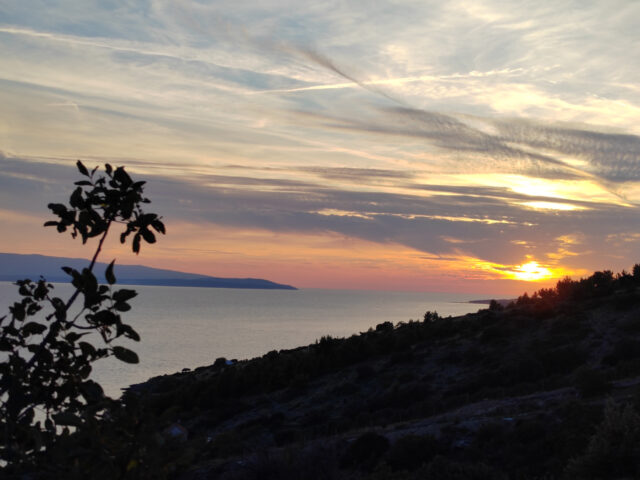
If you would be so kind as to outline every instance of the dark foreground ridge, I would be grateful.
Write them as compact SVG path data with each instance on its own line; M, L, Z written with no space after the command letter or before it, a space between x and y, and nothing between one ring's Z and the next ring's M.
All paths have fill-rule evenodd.
M633 274L600 272L580 281L561 280L556 287L523 296L503 307L498 301L478 313L452 318L427 311L421 321L385 322L349 338L324 337L313 344L291 350L272 351L261 357L241 362L219 358L209 366L155 378L130 388L101 421L62 438L40 463L53 471L51 478L105 478L152 478L248 480L365 480L625 479L640 478L640 265Z
M580 281L562 280L556 289L541 290L530 297L525 294L505 307L494 301L489 309L455 318L442 318L428 311L422 321L384 323L346 339L324 337L312 345L291 350L272 351L262 357L239 362L219 358L212 366L154 379L132 388L125 397L136 398L153 421L155 432L174 430L171 466L179 479L488 479L640 478L640 266L635 275L600 272Z
M246 278L222 278L154 268L135 265L117 265L119 284L136 285L194 287L261 289L278 289L297 290L293 286L281 284L262 279ZM37 278L41 275L51 282L68 282L70 277L62 272L61 267L66 266L80 270L85 266L86 260L73 258L55 257L40 255L28 255L0 253L0 281L13 281L25 278ZM97 271L104 272L108 264L97 263ZM104 281L103 277L98 280Z

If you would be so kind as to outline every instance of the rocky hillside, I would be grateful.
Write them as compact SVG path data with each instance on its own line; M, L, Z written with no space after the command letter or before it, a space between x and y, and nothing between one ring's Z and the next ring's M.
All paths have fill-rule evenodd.
M143 408L147 431L162 432L163 472L180 479L485 479L640 478L640 266L635 275L600 272L580 281L562 280L555 289L542 290L531 297L525 295L506 307L494 302L489 309L457 318L442 318L428 311L423 321L396 324L384 323L346 339L324 337L314 344L293 350L268 353L260 358L234 363L219 358L212 366L154 379L131 389L125 399Z

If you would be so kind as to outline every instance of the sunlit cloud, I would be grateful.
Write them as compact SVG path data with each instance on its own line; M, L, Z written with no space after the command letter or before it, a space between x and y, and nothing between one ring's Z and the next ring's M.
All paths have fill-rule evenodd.
M591 202L606 203L623 206L632 206L613 191L609 190L603 185L590 180L572 180L537 178L521 175L484 174L476 177L476 182L487 186L506 187L517 193L532 197L545 197L551 199L557 199L574 200L584 202ZM469 174L460 177L467 181L471 181ZM564 208L568 210L574 210L581 207L575 206L575 208ZM546 204L560 204L555 202L546 202Z
M325 216L331 216L348 217L361 218L371 220L373 217L364 213L334 209L323 209L316 212L317 214Z
M556 210L563 211L584 210L585 207L578 206L567 203L562 203L542 201L532 201L530 202L520 202L521 205L535 209L542 210Z

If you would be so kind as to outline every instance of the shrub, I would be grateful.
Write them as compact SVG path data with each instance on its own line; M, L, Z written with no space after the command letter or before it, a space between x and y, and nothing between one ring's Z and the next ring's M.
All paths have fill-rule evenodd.
M388 321L386 321L377 325L376 326L375 331L378 332L389 332L393 331L394 327L392 322Z
M640 341L636 339L623 338L616 343L613 349L613 355L618 359L622 361L631 360L640 357Z
M423 317L424 324L425 323L427 323L435 321L439 319L440 318L437 312L426 311Z
M611 386L610 382L608 381L603 372L585 366L578 369L575 373L574 383L576 388L582 397L590 397L606 393L610 390Z
M624 320L619 323L619 328L624 332L634 334L640 333L640 316L634 316Z
M554 348L550 345L540 344L537 349L532 352L537 358L543 366L547 375L564 374L571 372L575 369L583 364L587 359L587 354L584 349L577 345L570 345ZM531 345L532 349L536 347L535 343Z
M633 267L632 271L632 275L634 280L636 284L640 284L640 264L635 264Z
M93 362L111 356L128 363L138 363L138 357L134 352L114 343L121 336L137 341L139 336L132 327L122 321L121 314L131 308L128 302L137 295L135 291L126 289L115 290L114 259L105 270L106 285L100 285L94 273L95 264L109 231L120 224L126 226L119 239L123 244L132 233L132 250L138 254L142 240L154 244L156 235L151 230L164 234L165 228L158 215L143 212L142 205L150 201L143 196L144 182L134 182L121 166L114 170L108 163L105 167L106 175L96 175L97 167L90 171L78 160L77 167L83 179L76 182L68 205L52 203L47 206L58 219L46 222L44 226L54 226L60 234L70 229L72 238L80 237L83 243L94 238L99 239L94 255L82 271L63 266L75 290L67 301L53 295L54 287L43 278L36 281L25 279L16 282L21 299L9 307L9 314L0 318L0 351L4 352L0 366L0 429L3 440L0 444L0 465L4 462L8 469L22 467L33 470L36 460L51 450L59 439L68 440L71 432L87 427L97 431L96 422L114 402L106 398L100 385L89 378ZM98 449L87 453L95 458L102 452ZM76 301L80 300L79 311L71 311ZM90 340L98 338L102 341L96 347ZM48 307L50 314L43 315Z
M610 401L606 406L604 420L597 428L590 440L586 450L582 455L570 461L566 470L566 477L573 479L637 478L640 474L640 416L634 408L629 405L617 406Z
M373 378L376 372L374 368L370 364L366 363L359 365L356 369L356 376L357 380L367 380Z
M361 469L369 471L377 464L380 458L389 448L389 440L385 437L374 432L367 432L358 437L349 445L341 459L340 463L342 467L358 467Z
M490 301L489 308L490 311L500 311L504 310L504 309L503 305L494 299L493 299Z
M407 435L397 440L390 449L387 455L387 463L391 466L393 470L414 470L427 463L441 450L439 442L432 435Z
M431 478L441 480L497 480L506 479L505 475L498 472L494 469L484 464L466 464L453 461L441 456L437 456L429 464L425 470L423 478Z

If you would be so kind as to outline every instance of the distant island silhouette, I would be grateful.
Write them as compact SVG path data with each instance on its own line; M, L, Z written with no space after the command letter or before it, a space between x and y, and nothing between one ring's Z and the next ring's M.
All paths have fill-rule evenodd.
M148 267L137 265L121 265L116 263L115 272L119 284L161 286L225 288L264 289L277 289L296 290L296 287L256 278L223 278ZM68 282L70 277L62 271L60 267L67 266L80 270L88 265L87 259L56 257L34 254L22 254L0 253L0 281L14 281L25 278L38 279L41 275L50 282ZM95 272L100 281L104 281L103 274L108 264L97 262Z

